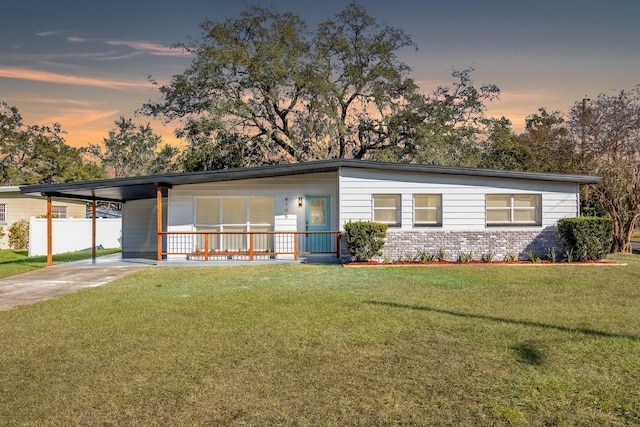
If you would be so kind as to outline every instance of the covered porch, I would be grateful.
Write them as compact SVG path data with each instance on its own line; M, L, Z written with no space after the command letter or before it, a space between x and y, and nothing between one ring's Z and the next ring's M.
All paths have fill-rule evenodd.
M72 183L37 185L21 187L21 192L46 196L48 200L48 259L51 264L51 240L74 236L57 236L52 230L51 199L56 198L70 198L82 200L95 206L98 201L123 202L122 259L146 259L156 262L234 262L238 261L255 262L322 260L333 262L341 258L341 234L338 220L337 185L337 166L332 163L312 165L286 165L236 170L111 179ZM94 214L92 247L96 247Z

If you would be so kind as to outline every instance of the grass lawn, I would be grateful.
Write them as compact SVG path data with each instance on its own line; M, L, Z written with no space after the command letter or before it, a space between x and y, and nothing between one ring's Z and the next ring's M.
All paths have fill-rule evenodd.
M617 256L626 266L485 266L344 268L339 266L289 265L234 267L152 267L103 286L0 313L0 425L392 425L508 424L513 425L640 425L640 255Z
M26 250L17 251L11 250L0 250L0 278L22 273L41 268L46 266L47 256L39 256L29 257ZM91 258L92 252L90 250L54 255L53 256L53 263L56 264ZM116 249L101 249L96 251L97 256L101 256L113 253L120 252L120 248Z

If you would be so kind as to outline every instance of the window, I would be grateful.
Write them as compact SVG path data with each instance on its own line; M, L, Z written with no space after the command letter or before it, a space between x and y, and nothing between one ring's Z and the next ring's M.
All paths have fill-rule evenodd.
M274 218L274 199L270 197L196 197L195 202L195 225L199 231L222 231L236 234L219 235L209 239L209 250L227 250L231 251L246 250L249 246L249 235L241 234L247 231L262 232L272 231ZM255 250L265 250L273 247L272 236L266 234L255 236L254 246Z
M274 199L269 197L197 197L195 200L195 225L198 226L218 228L222 224L226 230L232 226L243 229L248 224L252 225L271 226L274 219Z
M486 221L487 225L541 225L541 195L537 194L488 194L486 197Z
M310 199L309 213L310 225L315 226L322 226L326 225L326 199Z
M413 214L413 221L415 226L442 226L442 196L439 194L414 194Z
M0 203L0 224L6 224L7 222L7 204L3 203Z
M196 205L195 222L196 226L201 225L216 225L220 224L220 208L221 198L196 198Z
M373 194L373 221L388 224L392 226L400 226L400 202L401 196L398 194Z
M68 215L67 206L54 206L56 205L52 206L52 217L55 218L68 218Z

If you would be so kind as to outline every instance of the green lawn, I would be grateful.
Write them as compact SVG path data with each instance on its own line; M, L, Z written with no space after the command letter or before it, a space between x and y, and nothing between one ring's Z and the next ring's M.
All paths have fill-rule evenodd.
M0 278L6 277L22 273L41 268L46 266L47 256L39 256L29 257L26 250L17 251L11 250L0 250ZM69 253L53 255L53 263L56 264L91 258L92 253L90 251L81 251ZM113 253L120 252L120 249L102 249L96 251L97 256L101 256Z
M638 425L640 419L640 255L616 256L627 266L485 266L344 268L340 266L288 265L238 267L152 267L109 284L0 314L0 425L367 425Z

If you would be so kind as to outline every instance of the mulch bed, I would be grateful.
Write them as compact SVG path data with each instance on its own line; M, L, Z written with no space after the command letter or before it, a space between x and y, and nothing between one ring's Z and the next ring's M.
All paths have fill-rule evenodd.
M378 261L348 262L343 264L344 267L396 267L419 266L436 266L459 265L502 265L525 266L560 265L624 265L618 262L609 260L602 260L578 262L572 262L560 261L553 263L547 260L542 260L535 262L523 260L511 261L497 261L487 262L480 260L472 260L467 262L445 261L422 262L418 261L393 262L387 263Z

